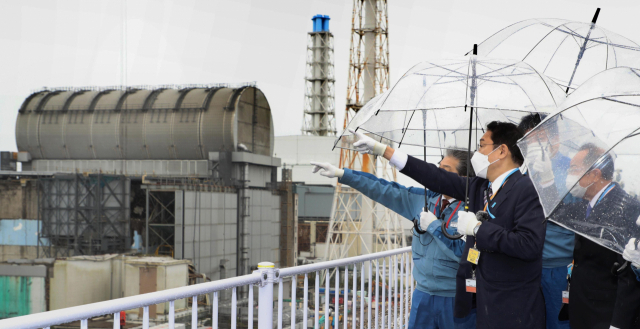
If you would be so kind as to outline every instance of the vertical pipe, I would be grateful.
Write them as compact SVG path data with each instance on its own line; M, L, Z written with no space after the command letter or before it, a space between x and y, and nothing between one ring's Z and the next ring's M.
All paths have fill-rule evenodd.
M296 275L292 276L292 283L291 302L291 329L295 328L296 312Z
M282 315L283 317L283 281L282 277L279 278L278 291L278 329L282 329L282 324L283 320Z
M303 302L303 329L307 329L308 323L308 276L306 272L304 275L304 281Z
M324 310L325 324L325 329L327 329L331 328L331 322L329 321L330 311L329 307L330 303L329 297L330 293L330 273L329 269L326 269L325 272L326 277L325 282L325 306Z
M316 271L315 274L315 292L314 296L315 298L314 323L314 327L315 329L319 329L319 304L320 300L319 295L319 288L320 282L319 280L320 272Z
M339 326L339 275L340 277L339 269L337 266L335 269L335 297L334 304L335 302L335 307L334 311L335 315L334 314L335 324L334 329L337 329Z
M262 271L263 281L261 285L259 285L258 308L258 329L273 329L273 288L276 272L274 268L270 267ZM251 309L253 307L253 300L251 297L250 302ZM253 317L251 317L251 324L249 328L252 328L253 322ZM254 287L250 287L250 295L253 288ZM267 265L273 266L272 262Z
M143 329L148 329L149 327L149 307L147 306L146 305L143 309Z
M197 296L193 296L192 299L192 308L191 327L193 329L197 329L198 315L198 311Z
M351 311L352 317L352 329L355 329L356 321L356 317L357 311L356 307L356 303L357 275L357 264L354 264L353 276L352 293L352 303L351 308L352 306L352 313Z
M393 279L394 277L393 288L394 293L393 298L394 302L393 306L394 314L393 321L394 319L393 328L397 329L398 311L397 299L398 297L398 286L397 281L398 283L397 268L397 255L394 255L393 272Z
M401 320L405 319L403 318L404 314L403 309L404 299L403 301L404 295L404 287L403 283L404 277L404 254L401 255L400 268L400 297L399 301L400 301L399 305L400 311L399 310L400 315L399 319ZM404 324L404 321L400 322Z
M369 293L368 314L368 329L371 329L372 314L372 304L374 301L373 284L372 279L373 261L369 261L369 290L368 295ZM376 306L378 301L377 289L377 285L376 287L376 294L375 296ZM377 329L377 305L376 308L376 314L375 316L376 326L375 328ZM378 279L377 274L377 265L376 267L376 283ZM376 263L377 264L377 260Z
M173 300L169 302L169 329L175 329L175 300L174 302ZM216 311L217 313L217 308Z
M120 312L115 312L114 315L113 329L120 329Z
M386 292L385 288L386 266L386 259L383 258L382 274L381 279L383 283L381 288L382 294L381 300L377 302L382 304L380 328L384 328L385 326L385 305L386 307L385 292ZM377 310L377 304L376 306L376 312ZM376 289L377 291L377 286ZM377 325L376 328L377 329Z
M348 291L349 283L348 270L348 266L349 265L345 266L344 276L345 284L344 282L343 305L344 314L343 319L344 319L343 324L343 329L347 329L349 311L348 313Z
M149 254L149 189L147 185L146 194L146 211L145 232L145 254Z
M412 256L408 253L406 253L406 271L405 269L406 275L406 287L407 291L405 299L406 310L405 321L405 328L408 328L408 323L410 315L410 303L409 301L412 295L413 291L409 289L410 282L408 281L412 281L412 274L410 270L410 264L411 258Z
M364 294L365 290L364 289L364 283L365 279L364 275L365 271L365 266L363 262L361 265L361 276L360 280L361 284L360 291L360 329L364 329Z
M218 293L217 291L213 293L213 297L212 314L212 329L217 329L218 327ZM171 305L173 306L173 301Z
M253 303L253 285L251 284L249 285L248 286L248 318L247 316L248 322L248 329L253 329L253 308L254 310Z
M232 292L232 296L231 315L231 327L232 329L236 329L237 325L236 327L237 305L236 287L233 287Z

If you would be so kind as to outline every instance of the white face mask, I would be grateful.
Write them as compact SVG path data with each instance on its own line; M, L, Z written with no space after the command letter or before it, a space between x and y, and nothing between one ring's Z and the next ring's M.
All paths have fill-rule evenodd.
M573 186L574 182L579 181L580 177L582 176L578 175L570 174L572 175L567 175L566 182L566 187L570 192L571 195L577 198L578 198L582 199L584 196L587 190L594 183L592 183L585 187L582 187L579 182Z
M500 158L493 162L489 162L488 156L499 148L497 148L490 152L487 156L477 151L474 154L471 159L471 163L473 168L475 172L478 177L486 179L487 175L488 167L492 164L500 160Z

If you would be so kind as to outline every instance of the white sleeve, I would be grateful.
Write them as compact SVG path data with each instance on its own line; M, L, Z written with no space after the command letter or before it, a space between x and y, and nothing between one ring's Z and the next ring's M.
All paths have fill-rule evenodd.
M390 164L397 168L398 170L402 170L405 166L408 160L408 155L405 153L401 151L396 149L393 154L390 160Z

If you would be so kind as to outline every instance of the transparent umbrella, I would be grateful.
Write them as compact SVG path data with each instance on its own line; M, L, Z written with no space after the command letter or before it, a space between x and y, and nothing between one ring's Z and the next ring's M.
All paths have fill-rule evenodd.
M614 68L598 74L587 81L567 97L557 113L547 118L518 142L546 215L548 219L566 228L586 237L615 252L622 253L625 245L631 237L640 237L640 228L635 224L640 214L640 172L637 167L640 162L640 70L629 68Z
M599 13L598 9L591 22L578 22L559 19L531 19L522 21L509 26L496 33L478 45L478 55L487 57L504 58L512 58L526 62L540 72L544 74L563 87L567 93L573 90L588 79L601 71L612 68L624 66L640 68L640 47L637 43L595 24Z
M523 116L533 113L548 113L554 111L565 96L563 90L555 83L526 64L518 61L480 58L474 55L457 59L423 62L416 65L403 75L397 83L388 91L369 102L354 118L336 142L336 147L352 149L353 137L348 130L360 130L376 138L383 143L405 150L409 154L416 156L442 155L442 149L466 149L471 152L472 139L476 141L484 132L484 128L489 122L497 120L518 123Z

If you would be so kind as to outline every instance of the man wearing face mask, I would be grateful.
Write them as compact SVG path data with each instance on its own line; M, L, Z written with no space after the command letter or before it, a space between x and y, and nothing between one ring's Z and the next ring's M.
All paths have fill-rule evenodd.
M634 221L640 214L640 202L626 193L619 184L613 182L614 166L613 157L597 146L590 143L582 146L571 160L567 178L567 188L573 196L583 201L561 205L554 215L569 227L585 233L589 238L576 234L574 253L574 265L572 271L569 304L570 323L572 328L618 328L640 328L640 284L630 266L620 267L625 261L623 256L590 240L601 238L609 240L626 241L629 234L637 236L638 232L628 232L628 222Z
M545 224L543 210L533 185L528 176L522 175L518 169L524 161L516 143L523 135L514 124L503 122L492 122L487 125L487 132L483 135L471 162L477 176L469 181L469 212L459 212L458 232L467 236L465 247L457 274L455 308L455 317L465 317L477 304L477 328L545 328L545 308L540 286L542 262L542 251L545 235ZM466 179L381 144L361 134L356 134L359 140L354 145L359 152L382 155L405 174L433 191L461 199L465 198ZM475 217L477 211L486 211L490 219L481 222Z

